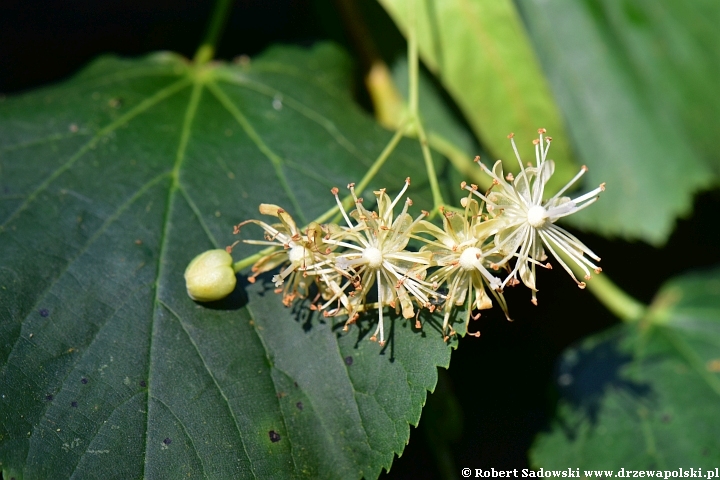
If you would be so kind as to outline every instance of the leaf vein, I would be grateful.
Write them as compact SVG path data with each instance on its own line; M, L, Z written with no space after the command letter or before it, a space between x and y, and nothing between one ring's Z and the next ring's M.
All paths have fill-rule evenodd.
M152 399L156 401L168 410L168 411L176 420L180 425L185 435L188 439L196 456L200 463L204 479L209 477L208 476L205 470L205 466L203 461L198 451L193 438L189 433L185 425L181 419L176 415L170 406L163 402L160 398L153 396Z
M0 225L0 233L3 232L5 227L13 220L43 191L57 178L63 173L71 168L75 162L94 146L101 138L127 123L135 117L187 86L190 82L184 79L174 83L160 90L140 103L125 114L101 129L84 145L62 165L59 167L44 180L9 217L9 218Z
M294 207L298 216L303 224L307 224L308 222L304 215L303 210L293 192L282 169L284 160L269 148L249 122L232 101L215 82L208 82L208 88L228 112L238 123L244 131L257 147L270 161L281 185L285 191Z
M247 459L254 477L257 478L252 459L249 454L242 435L242 432L238 423L235 413L230 405L229 399L215 377L201 352L195 340L187 329L179 314L177 313L168 305L162 300L157 301L170 313L175 317L191 343L193 346L198 357L201 361L207 373L213 381L213 383L223 399L232 419L238 434L239 439L243 449L243 451Z
M150 395L153 384L152 379L152 362L154 350L154 343L157 311L159 303L160 280L164 273L163 262L169 239L168 234L175 196L178 185L179 171L183 161L190 134L190 128L195 116L202 92L203 86L200 82L195 82L193 87L184 118L175 161L172 171L172 184L168 190L164 216L162 224L160 253L159 251L157 270L154 288L155 294L153 305L155 311L152 315L150 329L150 338L148 350L148 393L146 409L146 417L147 421L144 440L145 460L143 464L143 479L146 473L148 460L147 451L147 433L150 421L149 406Z
M57 274L56 278L39 293L38 298L28 312L34 312L45 296L70 268L70 266L88 250L113 223L134 203L144 195L148 190L165 177L168 176L168 172L164 172L149 181L138 189L129 199L119 206L111 216L107 219L81 248L73 258L69 259L65 268ZM23 337L18 337L10 352L14 351L19 341ZM4 364L0 372L4 372L5 367L10 357ZM30 313L26 313L22 319L26 321Z
M318 112L282 92L250 80L239 81L233 77L221 77L221 80L233 85L246 88L269 98L274 98L280 96L284 105L288 107L324 128L333 139L343 148L369 168L373 162L359 151L354 144L347 139L340 131L333 122Z

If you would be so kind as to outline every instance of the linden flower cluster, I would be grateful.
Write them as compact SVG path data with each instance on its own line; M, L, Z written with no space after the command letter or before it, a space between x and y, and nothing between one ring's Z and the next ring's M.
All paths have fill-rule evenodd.
M536 164L523 166L512 135L510 140L520 166L520 174L504 176L500 160L490 170L477 160L481 168L493 179L492 187L482 194L475 185L460 184L469 194L461 201L462 209L442 209L442 228L424 219L430 214L424 210L415 218L408 211L413 201L403 197L410 184L409 177L398 195L392 200L383 189L375 192L376 208L369 211L355 192L354 184L347 185L356 207L348 213L339 198L337 187L331 190L343 219L340 224L311 224L301 230L288 213L276 205L260 204L260 213L276 217L280 223L269 224L259 220L249 220L236 226L235 234L246 224L256 224L264 230L264 240L243 240L247 243L281 247L257 261L252 267L251 282L259 275L280 267L280 271L271 278L285 305L291 305L297 298L311 298L310 307L327 317L346 316L345 330L364 312L377 311L377 326L370 339L384 345L384 308L391 307L408 319L415 317L418 329L420 310L442 308L445 339L455 333L449 323L453 308L466 306L465 324L475 311L491 308L494 299L509 319L507 304L503 295L503 288L522 283L532 290L531 301L537 305L536 266L548 268L546 248L582 289L586 283L577 280L568 263L573 262L588 280L593 270L597 274L602 270L593 262L601 260L578 239L554 223L558 219L576 212L595 202L604 185L573 199L562 195L588 170L585 166L565 187L549 199L543 199L545 187L554 171L554 162L546 158L552 140L541 128L535 143ZM407 249L411 238L421 245L417 252ZM399 215L394 213L401 203Z

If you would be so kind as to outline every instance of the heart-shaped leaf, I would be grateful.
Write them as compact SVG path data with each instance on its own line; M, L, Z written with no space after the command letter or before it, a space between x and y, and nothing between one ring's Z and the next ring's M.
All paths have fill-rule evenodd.
M720 419L717 414L720 409L720 269L708 273L690 275L671 281L660 291L646 318L638 324L625 324L607 332L589 338L579 346L568 349L561 360L556 377L561 396L556 419L550 432L539 436L532 451L532 464L551 470L573 468L617 471L621 469L662 470L682 468L715 468L720 462Z
M313 315L301 305L285 308L265 276L250 287L244 282L227 300L208 305L195 304L186 294L182 271L196 254L233 243L232 225L254 217L261 202L282 205L303 225L333 206L330 188L360 180L391 136L354 105L348 93L348 59L335 47L324 45L311 50L275 49L249 63L195 65L173 54L159 54L135 61L104 57L68 82L5 100L0 107L0 192L0 467L5 478L197 478L376 477L402 450L409 439L409 424L417 424L427 391L435 387L438 366L448 366L450 349L430 320L420 333L405 319L392 318L385 349L366 339L369 319L343 333L340 320ZM418 209L431 206L420 150L415 142L402 141L370 186L399 189L409 174L414 181L409 193ZM240 243L232 253L238 260L258 248Z

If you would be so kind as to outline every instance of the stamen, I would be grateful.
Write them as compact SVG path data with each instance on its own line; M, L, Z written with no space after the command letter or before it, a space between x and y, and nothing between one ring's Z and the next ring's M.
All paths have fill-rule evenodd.
M339 209L341 212L346 222L350 228L354 228L354 226L350 220L338 196L338 191L339 191L337 187L332 187L331 191L335 198Z

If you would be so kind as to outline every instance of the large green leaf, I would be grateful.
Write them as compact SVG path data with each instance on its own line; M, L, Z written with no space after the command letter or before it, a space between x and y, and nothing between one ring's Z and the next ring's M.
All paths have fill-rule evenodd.
M564 113L580 159L590 167L587 179L590 184L607 182L607 192L597 205L569 219L577 225L607 234L643 239L654 244L663 243L672 230L675 218L691 212L693 192L714 183L713 169L717 172L720 159L715 141L719 127L720 94L714 81L720 74L720 50L714 48L720 41L720 31L715 27L720 21L720 4L711 0L684 3L647 0L624 2L605 0L594 2L569 2L557 0L518 1L558 102Z
M568 140L561 118L511 0L480 1L456 0L431 1L379 0L402 31L407 35L410 19L410 8L415 8L419 52L425 64L435 74L464 114L475 133L492 155L503 160L508 170L517 172L518 164L507 137L510 132L516 133L519 150L524 162L534 161L533 139L537 137L537 129L544 126L554 138L552 156L556 163L556 172L550 182L549 190L556 190L567 182L579 170L572 162Z
M435 387L438 366L448 366L450 349L429 321L422 332L414 331L406 320L393 318L387 329L390 339L385 349L367 340L370 319L344 333L337 322L311 314L308 309L283 307L266 276L250 287L244 282L228 300L209 305L195 304L186 295L182 271L197 253L233 243L232 224L257 216L260 202L281 204L303 224L333 205L330 188L359 180L391 136L357 108L347 92L347 58L330 45L308 51L276 48L248 65L207 64L199 68L174 54L159 54L135 61L104 57L66 83L5 100L0 109L0 190L0 469L6 478L197 478L376 477L407 444L410 424L417 424L427 391ZM415 179L409 193L418 209L431 207L419 146L404 140L370 187L399 189L408 173ZM237 259L255 252L255 248L241 243L232 252Z
M551 469L575 468L600 470L637 469L716 468L720 462L720 313L720 268L710 272L693 274L668 282L657 296L646 319L637 324L626 324L590 338L581 344L566 351L557 371L557 380L561 396L555 421L550 432L539 435L532 451L532 461L536 466Z

